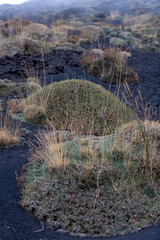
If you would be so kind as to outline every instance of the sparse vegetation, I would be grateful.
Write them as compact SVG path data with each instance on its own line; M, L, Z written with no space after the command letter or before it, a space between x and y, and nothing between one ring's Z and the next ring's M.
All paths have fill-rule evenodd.
M120 84L125 82L132 83L137 82L140 80L137 74L134 70L127 66L126 61L127 58L131 56L130 53L124 52L117 48L113 48L111 47L107 49L105 49L101 54L100 50L98 54L98 48L97 50L97 54L94 50L94 53L93 50L85 53L82 57L82 61L81 62L88 72L94 75L98 76L103 80L101 81L105 81L109 83Z
M23 98L21 99L12 99L7 102L7 107L8 111L12 114L18 114L23 112L24 108L24 100Z
M24 94L28 92L28 94L30 89L27 83L14 83L14 82L7 79L2 79L4 80L0 80L0 95L1 97L4 96L16 94Z
M41 220L46 220L49 225L54 226L55 221L59 223L62 228L75 234L98 235L113 235L122 234L142 228L159 221L159 213L160 209L159 200L160 194L159 190L160 184L160 177L159 172L160 168L159 139L157 133L157 127L160 127L159 123L146 121L140 126L137 122L133 121L130 125L123 125L115 134L99 138L89 137L82 139L77 139L67 142L60 142L50 137L50 132L41 132L37 139L37 144L31 146L31 157L25 173L26 179L21 203L29 211L34 212L37 217ZM138 141L134 141L135 137L127 126L137 126L138 131L141 132L141 128L145 128L147 138L149 138L149 154L147 159L145 154L146 150L146 143L143 142L143 136L141 136L141 145Z
M0 148L9 147L15 145L17 145L20 141L20 132L19 134L20 123L16 123L16 121L11 118L7 112L3 118L2 111L0 113Z

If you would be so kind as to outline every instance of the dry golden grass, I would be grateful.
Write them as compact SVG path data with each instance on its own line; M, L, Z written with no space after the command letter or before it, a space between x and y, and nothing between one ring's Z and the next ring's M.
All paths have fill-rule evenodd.
M29 86L29 88L31 93L35 93L37 91L41 91L42 90L41 83L41 82L38 78L34 77L29 77L27 78L27 82Z
M80 158L87 159L92 159L93 155L94 155L94 151L91 147L90 145L88 146L81 146L79 152L79 154Z
M41 39L45 40L45 39L47 35L48 34L50 33L50 29L45 25L36 23L32 23L28 25L23 27L21 34L21 36L26 37L31 37L33 39Z
M24 103L25 105L24 100L23 98L19 99L12 99L7 102L7 108L10 112L14 114L21 113L22 113L24 109Z
M5 147L13 144L17 144L19 141L19 136L15 133L8 131L8 129L0 129L0 147Z
M137 74L132 68L127 66L126 62L127 58L131 57L131 55L129 52L123 51L119 48L114 47L110 47L103 50L99 49L92 49L88 51L87 51L82 55L81 62L82 66L85 67L88 72L96 76L98 76L103 80L101 81L106 81L112 83L118 84L122 83L126 81L130 83L136 82L140 80L139 76Z
M51 27L51 32L53 35L52 40L54 43L54 45L57 45L62 43L66 43L67 41L68 36L68 32L69 30L73 30L74 28L72 26L64 24L60 25L57 26L53 25Z
M18 144L19 142L19 133L20 123L19 123L14 120L6 113L4 117L3 116L1 111L0 116L0 147L8 147L12 145Z
M3 28L8 28L9 30L10 36L17 35L17 34L21 34L21 33L25 27L30 25L32 23L27 19L23 19L15 18L12 20L10 20L6 22L4 22L4 24Z
M141 142L142 138L142 130L147 132L146 133L152 138L153 138L157 139L160 138L160 123L155 121L148 121L150 120L140 121L135 120L132 122L128 123L121 126L119 131L120 131L121 134L127 137L130 136L130 140L133 142L137 143ZM143 129L140 128L144 127L143 128Z
M33 159L46 165L46 167L50 169L50 170L54 169L58 169L63 168L65 169L68 165L70 161L67 157L67 152L63 147L63 140L57 136L56 132L49 130L51 131L42 131L40 132L36 135L38 146L31 143L31 154Z
M131 55L130 53L125 51L121 51L121 49L113 47L110 47L104 50L98 49L92 49L84 53L82 58L81 63L83 65L90 63L94 60L101 58L112 59L114 60L113 64L117 63L118 62L120 66L122 66L123 67L126 62L127 58L131 57Z
M42 125L45 124L46 119L45 110L43 107L35 105L36 104L32 104L30 105L25 105L24 110L24 116L26 120L31 122L33 124L38 124Z
M7 21L8 22L1 22L0 26L1 30L2 33L8 30L8 32L9 36L13 36L17 35L22 37L32 37L33 39L35 36L37 40L37 37L45 37L47 33L50 33L50 29L45 25L36 23L32 23L32 22L26 19L22 19L16 18L15 19Z
M86 52L82 55L81 64L83 66L90 64L93 60L94 57L94 60L96 56L95 55L92 51L88 51Z
M40 83L40 80L38 78L34 77L28 77L27 80L27 82L31 82Z
M113 47L109 47L108 49L105 49L104 56L106 59L114 59L116 64L116 62L118 62L121 68L122 67L126 64L126 62L127 58L131 57L131 54L125 51L122 51L121 49Z
M38 82L32 82L32 81L28 83L29 85L29 86L31 93L34 93L38 91L41 91L42 87L41 86Z

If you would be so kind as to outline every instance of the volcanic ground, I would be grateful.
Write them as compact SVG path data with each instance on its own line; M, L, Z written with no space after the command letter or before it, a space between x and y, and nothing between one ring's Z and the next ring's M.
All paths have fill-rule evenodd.
M48 240L63 240L80 239L77 237L71 236L67 234L57 232L58 229L49 229L21 207L19 203L20 199L20 189L17 184L17 179L24 164L27 164L28 148L27 142L32 138L33 134L40 128L24 122L22 126L30 130L30 133L24 137L24 143L22 146L5 149L1 148L0 151L0 239L3 240ZM103 82L98 78L86 73L80 65L81 52L66 50L55 50L44 56L44 60L40 57L22 56L18 54L12 57L5 57L0 60L0 78L2 79L6 78L16 82L26 81L26 71L27 67L32 68L40 79L48 84L51 82L74 78L82 79L82 80L86 79L95 83L100 84L107 89L116 94L117 92L117 86L108 84ZM135 69L139 75L141 79L140 83L132 84L130 85L130 89L135 98L137 95L137 89L140 89L143 98L146 103L158 113L160 108L160 54L156 53L145 53L134 51L131 58L128 61L128 65ZM141 230L136 233L128 234L124 236L119 236L111 238L98 238L109 240L113 239L118 240L160 240L160 226L158 225ZM5 103L8 97L1 98ZM86 237L85 240L94 239L98 239ZM18 96L8 96L13 99Z

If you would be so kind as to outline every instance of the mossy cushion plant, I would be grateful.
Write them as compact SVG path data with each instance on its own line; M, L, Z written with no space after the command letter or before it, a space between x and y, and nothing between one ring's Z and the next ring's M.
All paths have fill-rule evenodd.
M54 127L59 130L71 130L77 133L90 134L100 135L107 134L113 131L118 126L125 122L129 122L133 118L133 114L131 110L123 103L111 93L106 90L100 85L94 84L88 81L80 80L76 80L72 79L59 82L53 83L45 87L40 91L28 97L25 104L32 106L42 106L45 110L46 115L47 119L51 121Z

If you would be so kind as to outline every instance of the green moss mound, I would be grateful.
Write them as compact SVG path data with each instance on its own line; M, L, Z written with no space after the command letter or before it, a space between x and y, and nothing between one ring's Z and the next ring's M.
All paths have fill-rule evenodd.
M40 91L28 97L27 102L28 105L42 105L44 106L47 119L51 120L55 128L59 130L72 130L77 133L101 135L111 133L118 126L125 122L129 122L133 118L133 114L131 110L123 103L111 93L107 91L99 85L94 84L88 81L80 80L66 80L58 83L54 83L49 85L45 87Z

